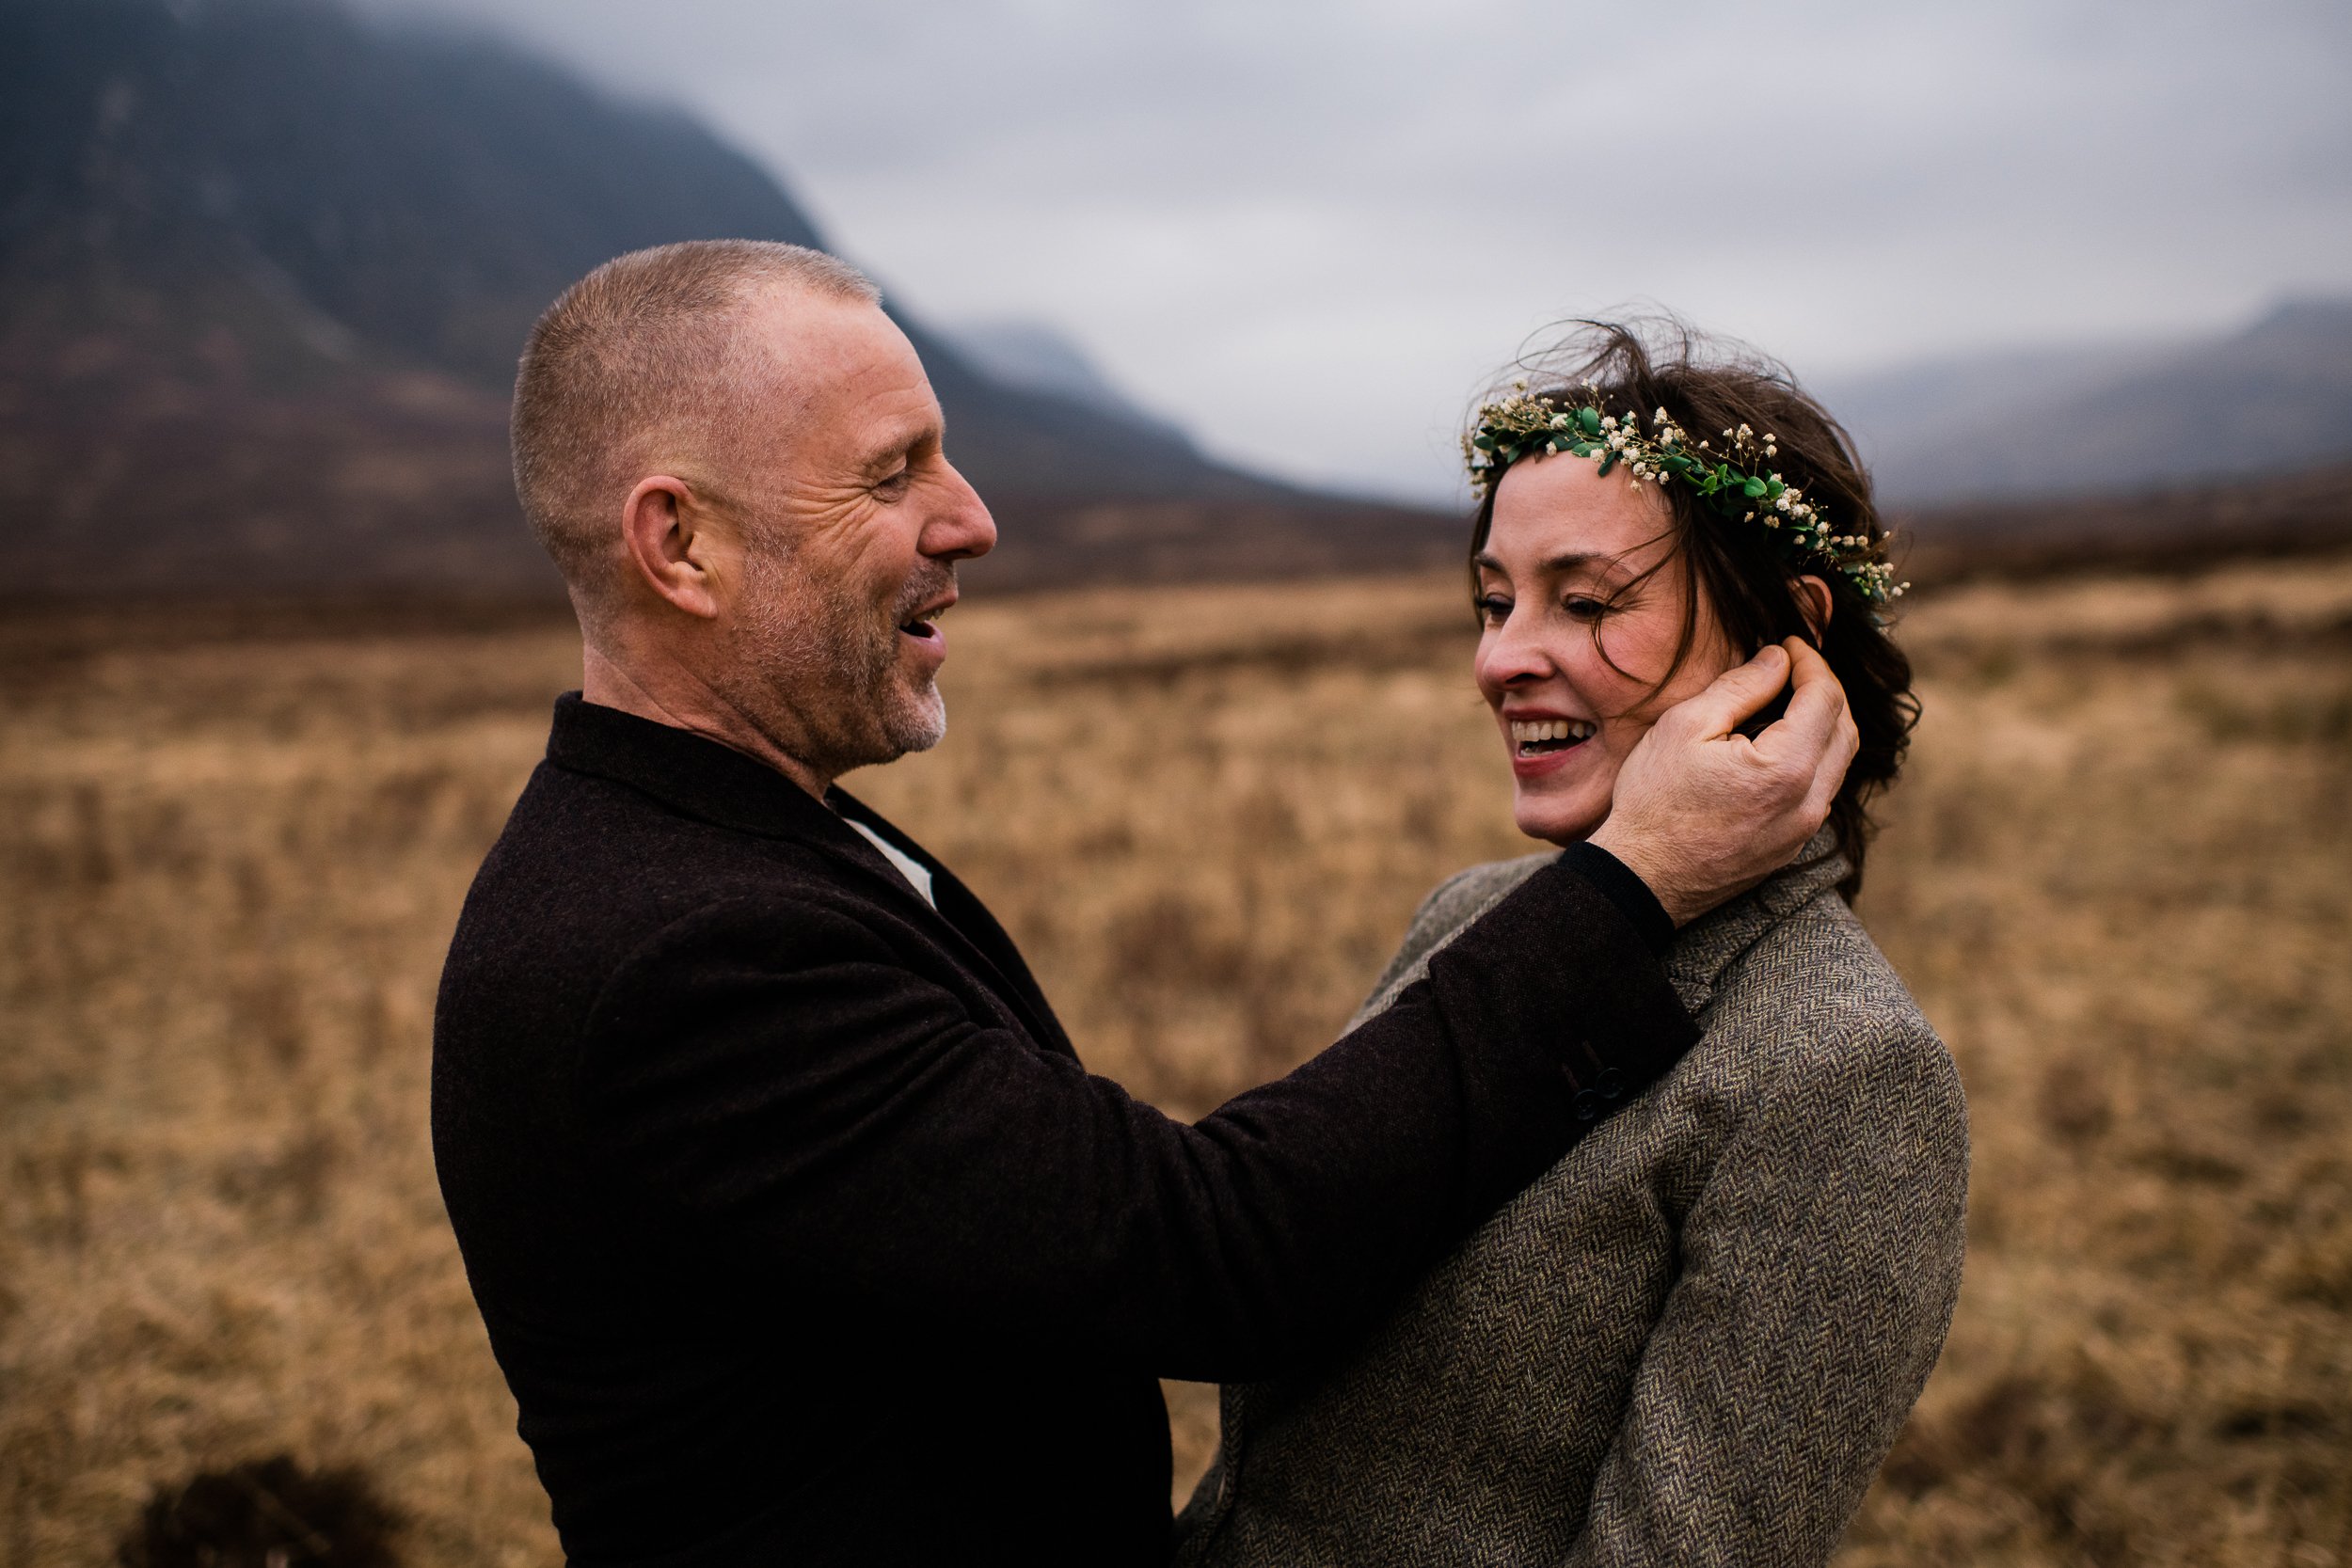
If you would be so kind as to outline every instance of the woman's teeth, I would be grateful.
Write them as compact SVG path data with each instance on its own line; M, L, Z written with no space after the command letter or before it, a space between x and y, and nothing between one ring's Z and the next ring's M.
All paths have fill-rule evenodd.
M1566 749L1590 737L1597 729L1596 722L1577 720L1529 721L1510 721L1509 734L1516 752L1521 755L1534 755Z

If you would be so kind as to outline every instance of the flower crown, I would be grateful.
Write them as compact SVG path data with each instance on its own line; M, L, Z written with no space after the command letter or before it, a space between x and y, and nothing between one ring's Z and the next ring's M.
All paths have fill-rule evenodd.
M1589 402L1569 409L1547 394L1527 395L1521 381L1517 395L1481 407L1473 433L1464 438L1463 449L1474 492L1484 496L1511 464L1530 456L1562 452L1598 460L1602 477L1624 462L1637 483L1680 480L1719 513L1741 521L1759 521L1775 532L1786 559L1798 566L1824 559L1869 605L1886 606L1911 586L1893 582L1895 568L1883 559L1883 541L1862 534L1835 535L1804 493L1763 466L1777 455L1776 438L1742 423L1723 433L1731 450L1718 453L1705 438L1693 444L1662 407L1655 412L1645 434L1638 416L1603 413L1597 390L1586 387Z

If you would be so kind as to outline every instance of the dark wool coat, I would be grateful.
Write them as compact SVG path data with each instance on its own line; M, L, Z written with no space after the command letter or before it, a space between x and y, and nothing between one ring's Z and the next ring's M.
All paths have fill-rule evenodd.
M571 1560L587 1565L949 1561L1155 1563L1169 1548L1168 1440L1156 1376L1229 1380L1279 1374L1388 1301L1696 1037L1637 920L1657 912L1618 864L1598 853L1528 879L1375 1021L1295 1072L1187 1127L1087 1074L1009 938L954 877L844 794L821 804L771 769L713 742L573 697L559 703L549 747L469 895L441 983L434 1062L434 1139L443 1191L474 1291ZM842 816L864 820L934 872L934 911Z

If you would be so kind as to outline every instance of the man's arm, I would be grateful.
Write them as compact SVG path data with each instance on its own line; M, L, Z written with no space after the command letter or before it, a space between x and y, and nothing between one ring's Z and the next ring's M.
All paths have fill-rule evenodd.
M1827 1560L1933 1366L1956 1299L1963 1244L1967 1142L1960 1083L1941 1047L1915 1034L1891 1033L1845 1042L1789 1078L1744 1126L1684 1222L1681 1272L1646 1347L1622 1425L1596 1481L1584 1528L1565 1561L1574 1568L1626 1568L1664 1562L1744 1568L1814 1568Z
M1186 1128L971 1010L943 981L922 977L847 905L739 898L687 915L634 956L600 996L581 1055L581 1094L593 1138L667 1218L695 1233L707 1254L764 1274L796 1299L1075 1339L1167 1375L1222 1380L1266 1375L1362 1317L1573 1145L1596 1117L1662 1072L1695 1034L1634 923L1566 858L1534 876L1462 935L1391 1008L1299 1069ZM1680 858L1653 852L1658 897L1672 910L1704 896L1676 867L1695 863L1715 881L1756 879L1784 863L1816 828L1851 748L1836 685L1802 658L1788 716L1729 760L1736 784L1713 813L1691 809L1708 793L1640 783L1618 793L1614 853L1641 856L1663 832L1685 834ZM1715 726L1761 706L1784 682L1788 656L1770 650L1695 698L1722 710L1644 744L1666 786L1725 766Z
M1159 1374L1210 1380L1265 1375L1359 1320L1573 1144L1608 1090L1629 1095L1672 1063L1696 1034L1646 947L1611 903L1569 869L1541 871L1448 949L1392 1008L1285 1078L1240 1096L1193 1126L1175 1121L1010 1031L976 1021L957 994L917 974L847 907L737 899L684 919L638 954L597 1006L583 1070L594 1133L660 1212L797 1302L828 1301L845 1312L918 1315L1009 1334L1044 1332Z

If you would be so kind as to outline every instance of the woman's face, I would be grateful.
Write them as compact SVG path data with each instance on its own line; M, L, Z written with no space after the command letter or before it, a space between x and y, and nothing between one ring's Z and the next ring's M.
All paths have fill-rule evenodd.
M1515 820L1527 835L1564 845L1584 838L1608 816L1617 773L1627 754L1665 709L1700 690L1744 657L1729 647L1704 595L1698 596L1692 646L1671 678L1690 590L1687 562L1675 547L1668 506L1651 484L1636 484L1622 467L1603 479L1595 461L1561 453L1519 461L1505 471L1497 492L1489 535L1476 562L1484 629L1476 659L1476 681L1493 711L1515 774Z

